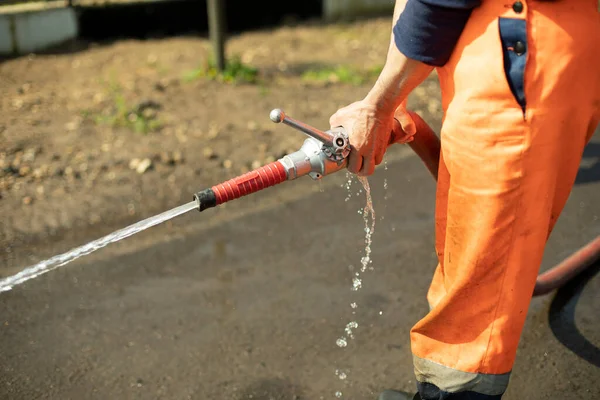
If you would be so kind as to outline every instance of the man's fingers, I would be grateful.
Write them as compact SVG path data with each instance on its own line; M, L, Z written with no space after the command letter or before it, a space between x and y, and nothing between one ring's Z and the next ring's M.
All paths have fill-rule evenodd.
M348 157L348 164L347 168L351 173L358 174L362 167L363 159L363 158L357 151L353 149L350 153Z
M362 166L360 170L360 175L364 176L368 176L373 174L375 167L374 158L371 156L365 156L367 157L363 157L363 161Z
M399 122L402 129L408 136L413 136L416 132L416 126L411 116L407 112L401 112L403 113L398 113L394 116L398 121Z
M352 117L352 113L350 112L349 111L347 107L340 109L336 112L330 117L329 122L331 127L334 128L338 126L342 126L344 121L348 123L348 119Z
M338 121L340 120L340 117L337 115L339 114L338 113L334 114L330 117L329 122L331 128L334 128L341 125L340 124Z
M416 134L416 125L410 113L407 111L406 106L407 101L406 98L396 110L394 114L394 118L398 121L402 130L407 138Z
M376 166L381 164L381 163L383 160L385 154L385 150L383 151L379 151L375 153L375 157L374 161Z

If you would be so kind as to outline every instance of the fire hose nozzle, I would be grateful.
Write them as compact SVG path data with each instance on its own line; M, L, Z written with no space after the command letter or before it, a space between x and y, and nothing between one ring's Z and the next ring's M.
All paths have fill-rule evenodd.
M299 130L309 136L299 150L284 156L278 160L266 165L195 194L194 199L198 206L199 212L281 183L288 180L293 180L306 175L316 180L342 169L346 166L348 156L350 152L349 138L344 129L341 127L326 131L322 131L289 117L280 109L273 109L270 114L270 119L276 123L282 122Z

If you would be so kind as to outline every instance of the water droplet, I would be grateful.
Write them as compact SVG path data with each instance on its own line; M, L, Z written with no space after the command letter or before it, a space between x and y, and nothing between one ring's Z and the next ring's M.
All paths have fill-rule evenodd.
M379 311L379 315L382 315L384 313L381 311Z
M351 189L353 177L353 175L347 171L346 174L347 181L346 182L344 185L341 186L345 187L347 191L348 189L348 193L345 199L346 202L349 201L352 195Z
M345 347L347 346L347 342L346 338L342 337L336 340L336 345L341 348Z
M336 374L339 378L341 380L345 380L347 377L346 373L342 372L344 371L336 370Z
M356 329L358 326L357 322L353 321L347 324L345 330L346 334L352 339L354 338L353 333L353 329Z

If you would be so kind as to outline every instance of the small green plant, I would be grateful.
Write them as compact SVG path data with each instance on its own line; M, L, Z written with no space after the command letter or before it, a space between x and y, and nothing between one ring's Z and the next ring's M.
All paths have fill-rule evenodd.
M267 96L270 94L270 90L263 82L259 87L259 94L263 97Z
M359 85L376 78L381 71L382 67L377 67L366 70L361 70L343 65L337 66L326 66L307 70L302 75L302 79L307 82L319 82L342 83L346 84Z
M231 58L226 60L225 67L222 72L219 71L213 58L209 58L203 65L196 69L189 72L184 75L184 80L188 82L203 78L214 80L226 83L257 83L258 79L258 69L242 62L241 58L238 56L232 56Z
M109 85L109 90L112 107L105 113L92 116L91 112L87 111L84 112L84 117L92 117L96 123L103 124L107 124L113 127L123 127L139 133L145 134L159 130L163 125L157 118L156 111L160 106L153 102L143 102L136 105L132 105L127 102L120 86L113 81Z

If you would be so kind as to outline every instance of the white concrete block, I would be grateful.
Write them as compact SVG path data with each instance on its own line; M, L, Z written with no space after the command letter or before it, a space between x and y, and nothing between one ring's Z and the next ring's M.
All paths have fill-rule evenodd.
M24 54L39 51L58 44L78 36L78 23L75 11L71 8L53 8L33 10L13 8L4 13L0 14L0 53L5 55Z
M9 54L13 52L13 36L11 30L11 16L7 15L0 15L0 54Z
M19 53L23 54L44 49L51 46L59 44L69 39L76 37L78 33L78 27L76 15L72 8L63 8L30 13L16 14L15 27L16 41Z

